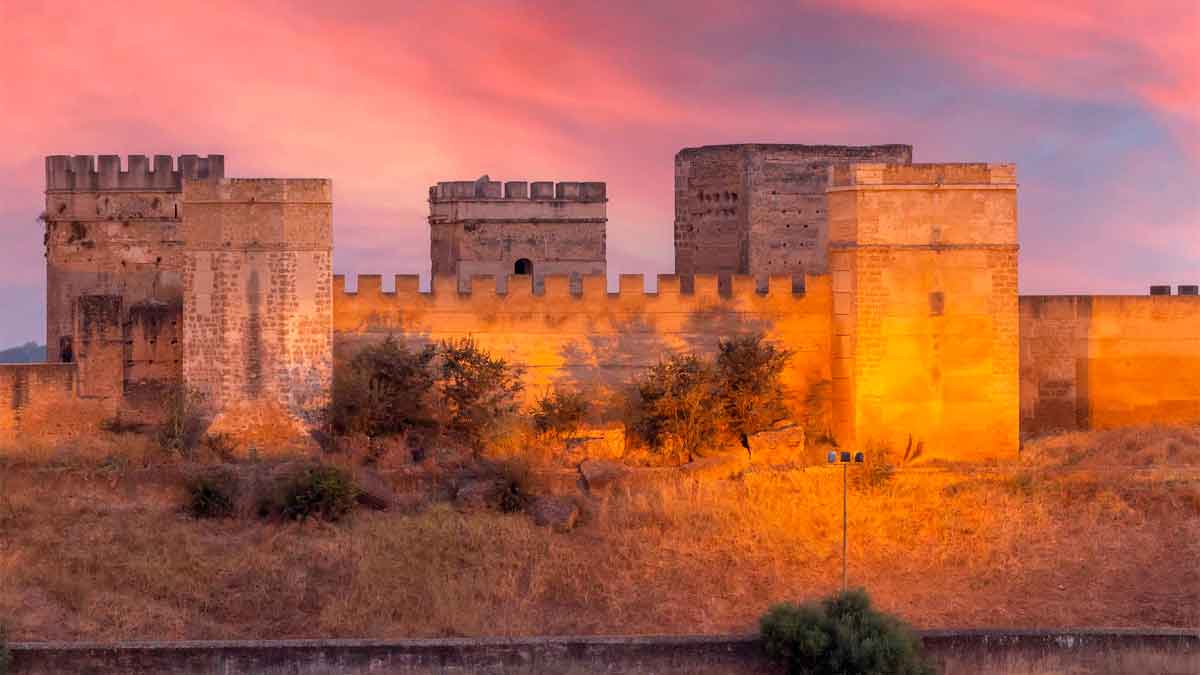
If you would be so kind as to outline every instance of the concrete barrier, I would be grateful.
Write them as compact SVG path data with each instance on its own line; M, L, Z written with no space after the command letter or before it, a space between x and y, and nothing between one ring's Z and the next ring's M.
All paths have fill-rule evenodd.
M780 672L766 660L754 635L721 636L630 636L392 640L318 640L94 643L32 642L10 644L13 655L11 675L201 675L324 675L462 673L616 674L685 673L701 675L734 675ZM945 675L972 673L1200 673L1200 631L1128 631L1124 630L984 631L932 631L921 634L928 652Z

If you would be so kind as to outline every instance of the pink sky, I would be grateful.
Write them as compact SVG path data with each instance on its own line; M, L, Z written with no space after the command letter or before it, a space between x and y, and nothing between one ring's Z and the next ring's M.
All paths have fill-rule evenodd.
M638 2L527 4L491 2L463 3L101 2L73 5L12 1L0 4L0 139L0 299L16 318L0 330L0 346L41 337L44 272L39 224L45 154L224 154L232 176L319 176L335 180L336 271L371 273L427 272L426 186L441 179L608 180L610 271L671 273L672 159L680 147L730 142L913 143L916 161L1014 161L1021 181L1022 292L1143 292L1150 283L1200 283L1200 10L1194 1L1017 3L971 1L795 3Z

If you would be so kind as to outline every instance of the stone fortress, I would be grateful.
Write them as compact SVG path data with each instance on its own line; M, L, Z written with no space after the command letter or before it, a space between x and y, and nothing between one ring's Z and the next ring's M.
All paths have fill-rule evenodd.
M1147 296L1018 296L1017 189L1015 167L1007 164L913 164L911 145L858 147L751 144L685 148L675 157L675 274L659 276L651 293L641 275L619 275L617 289L608 290L606 257L607 189L599 182L454 181L429 188L432 288L422 293L417 275L396 275L394 290L385 291L380 275L359 274L354 292L332 269L332 182L321 179L227 179L221 156L128 157L53 156L46 159L47 364L0 366L0 435L81 434L100 426L158 421L172 392L191 391L214 428L250 445L301 437L320 427L335 364L365 345L393 336L412 346L465 335L524 369L529 396L559 385L579 388L597 402L670 350L714 351L718 338L759 332L793 350L785 381L806 424L828 429L843 447L921 443L929 456L963 460L1015 456L1022 436L1054 430L1200 420L1200 296L1195 285L1155 286Z

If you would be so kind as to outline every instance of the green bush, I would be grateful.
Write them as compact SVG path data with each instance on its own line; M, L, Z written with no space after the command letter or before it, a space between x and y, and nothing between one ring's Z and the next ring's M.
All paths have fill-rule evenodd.
M279 497L278 511L283 518L295 520L306 520L311 517L332 521L337 521L349 514L355 506L359 489L347 472L335 466L319 465L307 467L297 472L287 480Z
M482 451L483 442L490 430L504 419L516 414L518 407L517 398L523 388L521 370L479 348L472 338L442 342L437 349L438 360L435 372L437 379L436 389L445 430L463 440L477 452Z
M559 440L569 440L577 435L586 417L588 409L587 399L579 392L555 388L537 401L531 413L535 430L540 434L551 436Z
M721 400L730 432L743 439L749 435L769 429L778 422L788 417L785 392L782 384L781 375L791 356L789 351L767 342L758 334L719 341L715 367L717 393Z
M239 489L237 477L233 472L225 470L213 470L205 473L189 481L186 486L187 496L186 511L194 518L225 518L235 515L237 498Z
M335 369L330 408L330 419L334 432L340 434L363 434L369 437L380 437L403 433L414 427L430 426L432 422L428 400L434 382L433 363L436 353L434 347L427 347L415 352L408 350L389 335L384 342L364 348L351 359Z
M648 370L635 382L636 394L632 402L628 427L632 435L642 440L653 450L689 461L718 447L728 438L727 420L721 405L716 405L718 390L714 367L710 362L693 354L670 356Z
M789 604L775 605L760 621L761 637L768 656L785 667L790 675L815 675L829 673L854 673L866 675L933 675L934 669L924 658L919 638L900 620L874 609L866 593L860 589L837 594L820 602L801 605Z

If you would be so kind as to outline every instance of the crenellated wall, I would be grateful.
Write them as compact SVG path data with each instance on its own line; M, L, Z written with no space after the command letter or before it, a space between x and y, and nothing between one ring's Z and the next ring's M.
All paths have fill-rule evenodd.
M1065 296L1021 296L1020 301L1020 412L1022 433L1028 435L1064 430L1114 427L1135 424L1200 422L1200 295L1108 296Z
M459 293L454 277L435 277L431 293L419 293L416 275L397 276L395 293L382 292L380 275L358 275L356 293L345 292L345 278L341 274L334 278L333 305L336 355L343 360L363 346L393 335L410 347L470 336L484 348L526 369L527 395L532 399L554 385L577 387L599 400L672 350L693 350L712 355L719 339L758 331L796 353L784 378L799 411L810 394L819 398L829 379L831 295L828 277L807 277L802 294L794 293L791 276L771 277L769 287L760 292L750 277L735 277L730 294L719 294L715 275L696 276L692 292L682 292L679 276L660 275L657 293L646 293L642 275L621 275L618 292L608 293L604 276L585 276L575 293L567 276L547 276L542 293L534 293L529 277L509 278L506 293L498 293L495 277L474 277L468 293Z

